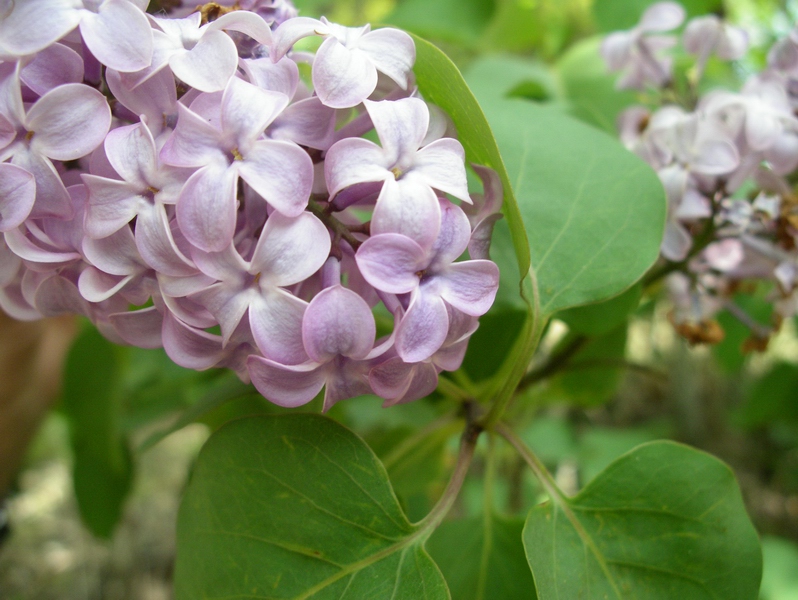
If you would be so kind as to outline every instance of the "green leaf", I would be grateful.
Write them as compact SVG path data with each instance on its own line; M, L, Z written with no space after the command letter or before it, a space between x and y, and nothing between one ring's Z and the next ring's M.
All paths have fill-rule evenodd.
M540 600L671 600L678 598L693 600L752 600L756 598L762 570L762 557L757 534L748 518L734 475L724 463L706 453L672 442L653 442L639 447L613 463L574 498L559 497L530 511L524 531L524 543Z
M599 53L601 38L590 38L574 44L558 61L555 66L555 71L559 76L563 96L567 103L567 110L573 116L614 136L617 132L616 123L619 113L625 108L633 104L639 104L637 96L633 91L615 89L616 82L619 77L619 73L610 73Z
M73 472L75 490L81 517L91 532L100 537L110 537L121 515L124 501L130 489L133 470L127 444L120 427L120 369L117 349L92 326L85 328L75 341L68 354L64 371L63 408L69 422L74 461Z
M557 317L568 325L570 331L592 337L608 334L622 323L626 322L627 317L637 308L642 294L642 285L638 284L631 287L625 292L606 301L573 308L558 313Z
M536 598L534 584L525 556L521 535L524 522L520 519L509 519L496 515L444 522L433 534L428 543L429 552L442 571L454 598L458 600L532 600Z
M636 282L658 258L666 213L665 194L658 177L648 165L625 149L618 141L555 110L519 100L504 100L486 104L485 109L509 173L527 232L542 314L549 315L563 309L599 301L618 295Z
M300 598L350 600L365 598L446 599L450 597L440 571L421 545L427 531L409 523L399 506L382 465L361 438L330 419L315 415L281 415L249 418L231 422L215 433L202 449L178 515L178 548L175 577L176 599L235 597L255 599Z
M761 600L798 600L798 545L790 541L771 536L767 536L762 539L764 566L762 584L760 594Z
M600 32L607 32L630 29L636 25L646 8L659 0L596 0L593 4L593 10L596 23ZM688 18L718 11L723 9L723 0L680 0L680 4L685 8Z
M393 12L385 18L385 22L420 35L444 41L465 44L473 44L481 35L490 19L494 9L494 0L438 0L431 2L424 0L401 0Z

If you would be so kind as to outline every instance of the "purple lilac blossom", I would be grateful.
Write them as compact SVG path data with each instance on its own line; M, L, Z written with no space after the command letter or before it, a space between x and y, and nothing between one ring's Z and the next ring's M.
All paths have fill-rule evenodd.
M411 36L395 29L346 28L328 21L300 18L288 0L248 0L196 11L190 7L148 16L143 0L18 1L0 28L0 308L19 320L70 313L85 315L112 341L148 348L163 347L175 363L191 369L229 368L276 404L296 407L324 392L324 409L353 396L376 393L389 405L419 399L435 390L440 372L458 369L479 317L489 310L498 289L498 268L489 259L490 236L504 196L496 173L474 164L485 191L472 197L467 188L464 151L446 114L425 102L411 86L415 49ZM315 55L292 50L295 41L310 34L325 38ZM393 330L379 338L373 312L376 307L393 315ZM311 86L300 79L298 61L312 64ZM380 145L360 137L374 129Z

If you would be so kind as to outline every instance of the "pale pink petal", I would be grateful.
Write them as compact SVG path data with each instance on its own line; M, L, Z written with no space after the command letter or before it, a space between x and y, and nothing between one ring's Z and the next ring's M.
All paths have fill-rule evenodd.
M136 189L126 182L83 174L82 179L88 190L88 203L86 207L84 226L87 235L92 238L103 238L110 235L133 220L141 203L147 201L138 194Z
M253 254L250 270L252 274L260 273L262 285L289 286L305 280L321 268L329 255L331 244L329 233L323 223L312 214L305 212L296 217L287 217L275 212L267 220Z
M242 10L226 13L210 23L207 28L206 32L210 32L216 30L230 30L239 32L248 36L261 44L268 46L272 45L272 32L265 20L256 13Z
M177 364L186 368L198 370L203 370L213 367L224 358L225 354L220 337L190 327L167 312L164 317L162 334L163 346L168 356Z
M308 147L323 150L328 149L333 140L335 129L335 110L322 104L319 98L314 96L291 104L279 115L269 127L267 134L272 139L290 141Z
M416 159L416 154L427 132L429 125L429 110L425 102L417 98L405 98L394 101L386 100L378 102L368 101L364 102L380 140L386 160L391 168L398 169L397 177L412 166Z
M104 302L113 296L128 284L132 280L133 276L131 275L124 277L108 274L92 266L88 266L81 273L78 282L78 288L83 298L88 301L94 303Z
M0 23L0 39L3 47L18 55L28 55L43 50L71 31L80 23L81 12L75 9L73 3L66 0L40 0L38 1L18 1L11 3L6 8L13 7L10 14L5 9Z
M222 251L231 241L235 232L237 204L236 197L237 175L235 170L219 164L213 164L198 171L186 182L177 205L177 220L184 235L193 245L207 252Z
M50 160L39 154L25 149L14 154L11 161L15 165L24 169L32 174L36 181L36 199L31 214L31 218L54 217L69 219L74 215L71 199L60 177Z
M445 341L449 325L447 309L443 300L431 286L422 286L413 292L408 310L400 322L396 335L396 352L406 362L413 363L425 360L437 351Z
M269 124L288 104L289 98L284 94L261 89L236 77L231 79L225 89L222 100L221 129L227 133L233 135L239 144L249 143L261 135ZM245 153L245 148L239 148L240 152Z
M355 184L365 182L378 182L395 176L388 170L391 164L384 154L381 148L372 142L361 138L346 138L335 143L328 151L324 165L326 182L331 197L335 197L341 190Z
M328 37L318 49L313 63L312 78L315 91L325 105L335 108L346 108L355 106L367 98L376 88L378 78L376 68L365 53L357 48L348 49L334 37Z
M126 181L144 188L149 187L150 183L156 176L158 169L157 157L158 155L154 139L145 122L113 129L106 137L104 144L108 160L120 177Z
M252 83L263 89L282 93L292 99L295 95L300 78L297 64L289 58L280 59L276 64L268 56L263 58L242 60L240 64L244 72Z
M250 186L276 210L285 216L296 216L302 213L307 206L313 183L313 163L308 154L297 145L289 142L266 140L259 140L247 153L243 161L237 162L240 175Z
M0 232L4 232L17 227L23 223L30 213L33 206L36 194L35 177L26 170L8 163L1 163L0 168Z
M650 32L654 32L668 31L679 27L683 21L686 15L684 8L679 4L675 2L659 2L650 6L642 15L638 28L643 31Z
M321 390L325 384L326 376L325 370L315 362L301 365L287 366L252 354L247 360L247 367L252 383L263 396L275 404L285 407L296 407L310 402Z
M231 286L223 282L211 286L193 295L192 298L204 306L218 321L221 329L223 345L227 344L240 322L249 307L250 303L258 293L252 288L242 290L237 286Z
M220 147L220 140L221 132L210 125L201 117L178 102L178 119L176 128L162 148L160 154L161 161L169 165L184 167L202 167L212 162L227 161L226 156Z
M444 275L440 276L441 283L440 296L455 308L470 316L480 316L486 313L493 304L499 285L499 270L496 264L488 260L472 260L451 264Z
M665 232L661 247L661 252L664 257L672 261L677 262L685 259L692 245L692 238L682 225L674 221L668 221L666 224Z
M378 70L389 77L404 89L408 86L408 75L411 71L415 60L415 47L412 38L406 32L391 28L382 28L367 33L358 40L357 45L368 57Z
M401 234L386 233L372 236L361 245L355 257L359 269L366 281L375 288L388 293L405 293L413 291L419 284L418 272L426 267L426 254L423 248L413 240Z
M325 31L327 28L321 21L306 17L296 17L285 21L279 25L273 33L273 42L270 53L271 59L275 62L279 61L291 48L298 40L308 36L316 34L321 31Z
M339 355L362 360L372 349L376 332L376 328L374 318L368 305L358 294L339 285L336 285L323 290L313 298L305 312L302 329L303 344L311 359L318 362L326 362Z
M138 250L144 262L159 273L174 276L186 276L195 273L196 269L188 258L179 250L172 234L163 204L156 203L148 210L139 211L136 223L135 239Z
M471 204L471 199L469 195L464 162L465 158L465 152L459 141L451 138L444 138L434 142L418 151L415 158L413 167L408 175L421 180L430 186Z
M132 231L128 228L123 228L110 236L97 240L86 237L83 241L82 248L87 261L108 274L122 276L137 272L142 272L144 268L136 247Z
M84 12L80 25L81 33L86 44L96 58L107 67L123 72L137 71L150 65L153 48L151 26L144 12L127 0L106 0L100 5L97 13Z
M424 183L416 181L410 178L397 180L390 178L385 181L372 216L371 234L399 233L412 239L425 248L431 247L439 232L441 217L441 209L438 199L432 189ZM470 237L470 225L468 231Z
M27 129L33 133L31 148L35 151L56 160L73 160L88 154L102 142L108 132L111 122L111 112L105 97L97 90L81 84L66 84L52 90L40 98L30 109L27 116Z
M302 342L302 321L307 303L280 289L274 288L266 293L258 295L250 304L249 317L253 337L264 356L285 365L294 365L306 362L308 358Z
M171 56L169 60L169 65L174 75L188 85L203 92L213 92L223 90L235 73L238 61L238 56L235 44L229 36L221 31L207 31L190 51L178 52Z
M79 54L67 46L57 43L37 53L33 59L22 68L20 76L24 84L40 96L60 85L71 83L82 83L84 74L83 59Z
M113 314L109 315L109 321L124 341L139 348L153 349L163 347L162 334L163 316L154 305L145 309Z

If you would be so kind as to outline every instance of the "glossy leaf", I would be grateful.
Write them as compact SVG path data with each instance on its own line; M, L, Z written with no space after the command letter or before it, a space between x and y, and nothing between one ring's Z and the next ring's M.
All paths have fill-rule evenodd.
M532 600L536 598L533 579L524 555L524 549L521 537L523 521L519 519L510 519L495 515L443 522L428 541L429 552L441 569L452 593L452 597L458 600Z
M121 368L118 359L118 350L93 327L86 327L75 341L68 354L64 372L63 407L68 419L74 460L73 467L74 486L81 516L88 528L97 536L109 538L121 516L124 501L130 489L133 470L128 447L120 426L120 402L119 393Z
M208 440L199 457L178 516L178 549L175 579L177 600L207 597L350 599L370 598L445 599L450 597L441 573L421 545L425 532L409 522L400 508L381 463L362 440L335 421L316 415L283 415L242 419L225 425Z
M621 293L637 281L658 258L666 211L664 191L654 171L612 138L555 110L519 100L504 100L486 104L485 109L514 185L514 190L527 231L541 312L548 315L563 309L606 299Z
M531 510L524 531L524 543L540 600L622 600L672 600L677 597L695 600L751 600L756 598L762 570L762 557L757 534L747 516L738 486L730 469L716 458L694 449L671 442L653 442L639 447L615 461L574 498L559 498Z

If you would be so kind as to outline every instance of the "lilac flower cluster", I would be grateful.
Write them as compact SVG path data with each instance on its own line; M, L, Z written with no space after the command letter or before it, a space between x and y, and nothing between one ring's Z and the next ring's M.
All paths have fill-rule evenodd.
M747 50L747 34L712 15L691 20L686 26L682 37L683 49L697 59L687 78L689 90L681 104L665 104L654 109L638 106L627 109L619 119L621 140L656 170L667 192L668 218L661 254L673 272L667 280L675 306L673 319L681 333L693 341L719 341L723 336L711 319L724 307L750 328L754 338L765 342L771 329L756 323L730 300L746 279L772 282L772 300L778 320L798 314L798 201L791 184L798 162L798 29L771 49L765 70L749 77L739 92L716 90L700 95L695 92L711 54L724 61L742 58ZM620 87L669 91L661 96L680 97L680 91L672 79L670 59L657 53L676 44L676 38L647 35L680 27L685 12L677 3L665 2L649 7L636 29L608 36L601 51L611 69L625 71Z
M467 190L464 152L444 114L416 95L411 75L416 53L411 37L396 29L351 28L299 16L287 0L252 0L232 6L209 4L195 11L179 8L170 15L145 14L146 0L25 0L7 4L0 25L0 307L19 320L73 312L90 318L109 339L146 348L162 347L177 364L194 369L229 367L277 405L296 406L308 402L326 386L324 407L359 394L376 393L390 404L421 398L435 389L440 371L458 369L478 317L489 310L498 288L499 270L487 257L492 225L499 215L502 193L495 172L476 166L486 191L472 198ZM312 35L323 40L315 53L294 49L295 42ZM360 137L373 130L379 143Z

